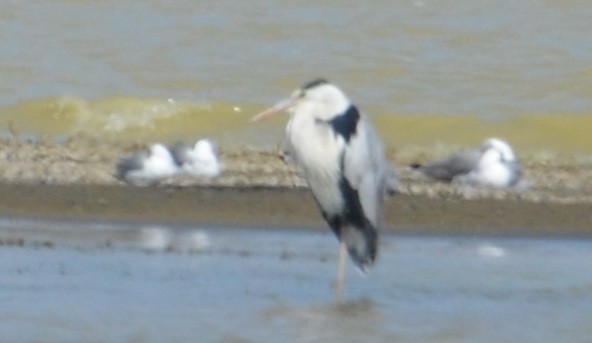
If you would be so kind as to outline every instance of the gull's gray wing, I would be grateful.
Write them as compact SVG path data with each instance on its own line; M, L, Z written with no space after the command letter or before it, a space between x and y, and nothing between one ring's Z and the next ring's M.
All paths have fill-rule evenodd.
M423 166L417 166L417 169L425 175L434 179L449 182L451 182L455 177L467 174L476 168L482 155L482 149L468 149L453 154L441 160L434 161Z
M521 178L523 173L523 169L521 165L518 161L510 161L512 162L507 162L507 165L512 175L509 184L509 186L515 186L519 182Z
M190 160L190 156L189 152L193 148L188 145L182 142L178 142L171 148L170 149L171 154L176 165L180 167L181 166L185 163L189 162Z
M127 175L129 172L143 168L144 162L150 155L149 151L143 150L126 157L120 157L116 164L116 176L120 179L125 180Z

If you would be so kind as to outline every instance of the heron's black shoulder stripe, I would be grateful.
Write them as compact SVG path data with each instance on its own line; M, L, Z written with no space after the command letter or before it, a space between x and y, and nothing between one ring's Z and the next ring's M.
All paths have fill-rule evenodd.
M327 84L329 82L325 79L323 78L319 78L308 82L301 87L302 90L307 90L318 86L323 84Z
M359 122L360 116L358 110L354 105L350 105L350 107L344 113L337 116L329 122L330 123L335 133L339 134L349 143L351 136L355 135L358 122Z

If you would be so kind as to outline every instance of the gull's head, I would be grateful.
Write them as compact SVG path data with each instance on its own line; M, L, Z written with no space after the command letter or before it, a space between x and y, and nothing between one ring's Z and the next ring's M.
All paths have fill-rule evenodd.
M512 162L516 161L515 155L512 149L508 143L500 139L496 138L490 138L486 140L483 145L487 148L495 150L501 157L502 162Z
M157 143L150 146L150 157L156 158L159 159L171 159L171 153L163 144Z
M194 176L203 177L215 177L219 175L222 167L220 166L215 145L207 139L202 139L197 141L192 150L188 152L188 158L183 166L183 170Z
M503 158L502 154L496 149L491 147L484 150L483 153L480 158L479 163L479 168L483 169L502 164L503 162Z
M322 120L328 120L337 115L346 111L351 104L349 100L341 89L330 83L324 79L317 79L307 83L292 93L290 97L279 102L272 107L254 116L251 120L256 121L284 112L307 112Z
M197 141L194 147L194 153L198 159L207 159L216 158L216 154L214 146L209 140L205 139L202 139Z

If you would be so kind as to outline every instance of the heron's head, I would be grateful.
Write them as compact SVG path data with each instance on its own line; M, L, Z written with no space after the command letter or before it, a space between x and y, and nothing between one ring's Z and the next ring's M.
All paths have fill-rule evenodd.
M290 97L279 102L272 107L254 116L251 120L256 121L284 112L307 111L321 119L327 120L338 114L344 113L351 104L349 100L339 88L323 79L316 79L307 83L292 93Z

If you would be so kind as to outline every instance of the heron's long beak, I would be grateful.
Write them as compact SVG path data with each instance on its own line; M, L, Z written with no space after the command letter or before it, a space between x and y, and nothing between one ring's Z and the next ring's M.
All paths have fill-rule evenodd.
M266 118L280 113L285 111L290 108L293 104L293 100L292 98L288 98L281 101L276 104L272 107L259 113L253 117L251 119L252 123Z

